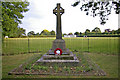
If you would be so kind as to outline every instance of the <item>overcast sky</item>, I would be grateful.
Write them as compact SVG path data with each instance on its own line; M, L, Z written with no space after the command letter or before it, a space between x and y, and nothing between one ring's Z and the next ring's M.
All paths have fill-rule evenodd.
M84 13L86 12L80 11L80 6L75 7L70 6L77 0L27 0L31 3L30 4L28 8L31 9L28 12L24 13L24 19L22 19L22 24L19 26L21 27L25 29L26 29L26 33L28 33L30 31L34 31L35 33L39 32L39 34L42 30L46 29L50 31L53 30L55 31L56 29L56 15L53 14L53 10L56 6L57 3L61 3L61 6L64 10L65 8L65 13L63 14L61 18L62 18L62 33L67 33L71 32L73 33L77 31L78 32L83 32L87 29L90 29L90 31L94 29L95 27L99 27L100 28L102 32L106 29L117 30L118 28L118 15L117 15L113 13L113 14L109 16L109 20L107 22L104 26L100 25L99 19L98 17L94 18L92 16L88 16Z

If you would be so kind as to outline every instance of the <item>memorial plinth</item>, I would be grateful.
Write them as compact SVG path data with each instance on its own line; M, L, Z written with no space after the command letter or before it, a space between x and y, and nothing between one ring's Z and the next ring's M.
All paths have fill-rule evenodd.
M79 61L76 56L76 55L72 53L69 49L66 48L65 42L62 38L62 33L61 20L61 16L64 12L64 10L60 5L60 3L58 3L56 8L53 10L53 14L57 15L56 16L56 38L53 42L52 49L49 50L46 54L41 57L42 58L37 61L38 62L45 62L43 63L47 62L47 63L51 62L55 62L60 63L58 62L67 63L78 63Z

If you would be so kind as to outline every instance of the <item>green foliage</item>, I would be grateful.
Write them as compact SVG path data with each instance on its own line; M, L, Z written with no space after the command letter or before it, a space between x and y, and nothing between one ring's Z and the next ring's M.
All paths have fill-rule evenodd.
M74 7L78 5L79 3L80 5L80 9L81 11L85 11L86 13L86 15L90 15L94 17L97 16L101 17L100 18L100 22L103 26L105 24L108 19L108 15L112 14L111 13L112 7L116 14L119 14L120 12L120 1L118 0L112 0L112 2L110 1L103 1L99 0L91 2L90 0L78 0L80 1L76 1L72 6Z
M2 2L2 26L3 34L2 32L3 36L15 37L19 37L23 35L24 33L25 35L25 30L23 28L19 28L18 25L19 24L23 23L21 21L22 18L23 20L23 16L24 17L22 13L25 12L29 11L28 10L27 7L29 4L30 3L23 1L25 2Z
M34 35L40 35L39 32Z
M58 68L60 68L56 65L55 64L54 69L57 73L58 72Z
M28 32L27 35L30 37L55 37L55 31L53 30L49 32L48 30L44 29L45 30L41 31L40 35L39 32L35 34L35 32L33 31Z
M89 28L88 30L87 28L85 32L90 32Z
M62 36L67 35L66 33L63 33Z
M80 37L82 34L82 32L80 32Z
M112 31L109 29L105 29L105 32L104 30L103 34L114 35L120 35L120 28L117 29L119 30L112 30Z
M24 66L24 69L28 70L32 70L31 69L32 64L28 64L27 66Z
M55 35L55 31L53 29L50 33L51 35Z
M35 35L35 32L34 31L30 31L30 33L29 31L27 35L30 36Z
M79 32L75 32L74 35L80 35L80 33Z
M120 34L120 27L119 29L115 31L115 33Z
M48 70L48 67L46 66L39 65L35 65L31 68L37 70ZM32 66L25 66L30 68Z
M44 70L48 70L48 67L44 66L39 66L39 69Z
M70 32L68 35L72 35L74 34Z
M36 35L30 35L29 38L35 38L46 37L46 38L51 37L49 38L54 37L56 36L54 35L38 35L34 34ZM27 38L27 36L22 36L22 38Z
M101 32L100 28L96 27L91 31L97 33L101 33Z
M85 29L87 30L83 33L81 33L81 31L79 36L85 36L83 35L92 36L99 36L103 37L108 36L117 36L115 35L119 36L120 34L120 28L117 29L119 30L113 30L107 29L106 28L104 32L101 32L100 28L96 27L91 31L91 33L89 29Z
M25 33L25 29L18 27L18 29L17 33L16 33L18 37L22 37L23 35L27 35Z
M85 34L86 36L89 32L90 34L90 30L88 29L86 29Z
M71 72L71 71L70 67L64 67L64 71L65 71L69 73Z
M44 29L40 34L41 35L50 35L51 34L48 30Z

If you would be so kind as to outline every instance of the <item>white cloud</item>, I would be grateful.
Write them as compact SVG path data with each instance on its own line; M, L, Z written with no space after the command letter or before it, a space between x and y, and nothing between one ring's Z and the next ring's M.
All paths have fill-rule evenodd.
M81 12L79 8L79 6L75 7L70 6L75 2L73 1L75 0L27 0L30 1L30 7L29 5L30 10L26 13L23 15L25 16L23 20L22 19L23 24L21 25L20 26L26 29L27 32L31 31L40 32L44 29L46 29L50 31L52 30L56 30L56 17L53 13L53 9L55 8L57 3L61 3L61 8L62 6L65 10L65 12L62 16L62 31L63 33L67 33L71 32L73 33L77 31L79 32L83 32L87 29L90 29L91 30L95 28L95 27L99 27L103 32L105 28L106 29L108 28L113 29L117 29L118 27L118 19L117 15L112 15L109 17L109 21L107 21L107 23L103 26L100 25L99 19L98 17L94 18L90 16L86 16L85 13L86 12Z

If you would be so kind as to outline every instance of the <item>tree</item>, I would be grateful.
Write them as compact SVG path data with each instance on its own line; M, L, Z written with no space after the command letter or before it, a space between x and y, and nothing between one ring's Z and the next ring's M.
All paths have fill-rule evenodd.
M27 36L28 34L28 36L35 35L35 32L33 31L29 31L31 32L28 32Z
M117 30L116 31L115 29L114 34L117 34Z
M82 32L80 32L80 37L82 34Z
M114 34L115 34L115 30L113 30L109 33Z
M23 17L23 12L27 12L29 9L26 7L30 4L29 3L25 1L23 2L2 2L2 29L3 33L2 31L3 36L15 37L13 36L18 34L15 33L19 33L20 28L18 27L18 23L19 24L23 23L21 22L21 18L22 20L24 16Z
M55 35L55 31L53 29L50 33L51 35Z
M90 30L88 29L86 29L85 34L86 36L89 32L90 34Z
M64 32L62 36L67 35L66 32L65 34Z
M90 32L89 28L88 30L87 28L85 32Z
M73 33L69 33L68 35L73 35Z
M34 35L40 35L39 32Z
M110 33L110 29L105 29L105 33Z
M26 35L25 32L26 30L22 28L18 27L18 32L17 30L18 34L17 32L18 36L19 37Z
M88 29L87 28L85 32L89 33L91 31Z
M100 28L96 27L91 31L97 33L101 33L101 32Z
M50 35L50 32L48 30L44 29L40 34L41 35Z
M120 28L118 28L117 33L118 34L120 34Z
M111 13L112 7L117 15L118 14L120 13L120 1L118 0L112 0L104 1L104 2L100 0L95 0L97 1L92 2L89 0L78 0L80 1L76 1L72 6L74 7L78 5L79 3L80 5L80 9L81 11L85 11L86 13L86 15L90 15L94 17L97 16L101 17L100 18L100 22L103 26L106 22L107 19L108 21L108 15L112 14Z
M75 32L74 35L79 35L80 33L79 32Z

